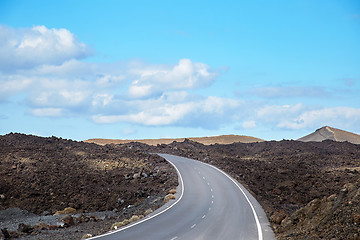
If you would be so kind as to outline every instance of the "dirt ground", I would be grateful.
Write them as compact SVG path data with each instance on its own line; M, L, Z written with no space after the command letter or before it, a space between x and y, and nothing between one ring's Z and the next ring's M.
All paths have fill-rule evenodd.
M112 211L117 213L116 217L120 219L128 217L132 214L143 214L148 208L156 209L164 203L163 198L173 188L177 186L177 174L171 165L157 155L150 154L131 144L125 145L110 145L102 146L94 144L72 141L54 137L46 138L20 134L9 134L0 137L0 210L17 207L41 216L52 215L58 211L70 207L81 213L100 211ZM25 231L19 231L22 236Z

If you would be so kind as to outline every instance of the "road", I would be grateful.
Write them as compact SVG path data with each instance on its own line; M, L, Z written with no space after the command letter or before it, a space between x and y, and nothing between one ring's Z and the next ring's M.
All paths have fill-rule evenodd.
M210 165L198 161L166 154L158 154L167 159L178 171L180 185L178 186L177 200L172 200L167 205L160 209L152 215L143 219L139 222L118 230L92 239L107 240L137 239L156 240L173 240L177 239L202 240L210 240L214 239L225 240L229 239L233 240L237 239L252 240L270 240L275 239L274 235L270 227L265 214L258 202L247 192L245 188L225 173L218 169Z

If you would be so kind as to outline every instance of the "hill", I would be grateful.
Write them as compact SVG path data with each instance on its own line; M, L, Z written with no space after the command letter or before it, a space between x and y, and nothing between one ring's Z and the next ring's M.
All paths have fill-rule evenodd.
M198 137L188 138L189 140L197 142L205 145L218 144L230 144L238 142L244 143L263 142L264 140L257 138L249 136L237 135L220 135L222 136L202 137ZM123 144L133 142L137 142L144 143L150 145L155 146L159 144L169 144L175 141L177 142L181 142L185 141L185 138L174 138L152 139L147 139L131 140L109 139L102 139L97 138L93 139L88 139L83 142L94 143L101 145L104 145L113 143L116 144Z
M348 142L356 144L360 144L360 135L349 132L335 128L329 127L330 126L326 126L321 128L310 134L298 139L298 141L308 142L312 141L319 142L326 140L331 140L341 142Z

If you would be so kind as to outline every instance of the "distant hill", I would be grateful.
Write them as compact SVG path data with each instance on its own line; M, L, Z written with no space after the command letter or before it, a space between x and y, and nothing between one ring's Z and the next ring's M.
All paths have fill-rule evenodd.
M235 135L223 135L219 136L207 137L203 137L187 138L190 140L195 141L201 143L205 145L218 144L229 144L237 142L247 143L258 142L263 142L264 140L257 138L249 136ZM173 142L173 141L182 142L186 139L184 138L165 138L161 139L147 139L131 140L109 139L92 139L86 140L83 142L93 143L100 144L98 145L103 145L112 143L117 144L122 144L132 142L138 142L156 146L158 144L169 144Z
M309 142L309 141L313 141L320 142L326 140L331 140L336 141L343 142L347 141L356 144L360 144L360 135L349 132L335 128L329 127L330 126L326 126L321 128L310 134L298 139L298 141Z

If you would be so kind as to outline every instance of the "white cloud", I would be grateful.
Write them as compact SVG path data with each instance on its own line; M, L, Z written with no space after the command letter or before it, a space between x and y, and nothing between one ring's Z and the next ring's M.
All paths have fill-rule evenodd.
M219 125L233 121L233 117L236 113L239 106L237 101L230 99L211 97L195 101L187 100L170 104L165 98L161 97L157 99L143 100L130 103L135 105L138 109L133 109L132 113L128 113L117 115L111 115L97 114L93 116L93 120L98 123L108 123L125 122L148 126L160 126L171 125L188 126L210 128L218 127Z
M332 126L337 126L345 128L348 128L352 126L360 126L360 109L356 108L344 107L334 107L332 108L325 108L314 110L309 111L305 111L295 118L291 119L284 119L278 122L277 126L281 128L293 129L312 128L319 127L327 125Z
M5 100L9 97L20 92L25 90L31 85L32 81L32 80L27 78L21 77L6 76L0 74L0 101Z
M65 29L49 29L43 26L36 26L32 28L18 30L1 26L0 42L5 44L0 46L0 78L1 87L0 92L0 100L5 101L16 95L24 99L20 102L28 107L28 113L38 117L53 117L82 116L93 119L96 123L108 123L125 122L147 126L157 126L172 125L216 128L222 124L231 121L237 113L238 101L234 100L210 96L206 98L195 94L189 94L188 90L205 87L211 84L221 73L217 70L212 70L206 63L193 62L189 59L180 59L176 65L160 65L148 64L136 61L111 63L93 63L83 62L78 59L88 56L90 52L86 45L78 41L72 33ZM5 30L9 34L2 34Z
M282 119L286 119L291 118L296 116L303 111L305 107L303 104L299 103L295 105L269 105L261 107L260 108L256 110L257 117L261 119L262 119L263 122L271 122L278 121Z
M130 128L126 128L122 131L123 135L130 136L128 135L132 135L138 132L134 129Z
M64 110L61 108L34 108L36 109L32 109L31 112L34 116L43 117L59 117L63 116Z
M257 88L249 92L253 95L255 95L260 97L269 98L290 98L300 97L323 98L328 98L332 95L328 90L323 87L313 86L309 87L301 86L271 86L267 87Z
M49 29L44 26L35 26L31 28L16 29L0 25L0 71L9 71L32 68L39 65L46 64L60 64L68 60L75 59L80 59L89 56L91 52L87 45L78 41L74 35L66 29Z
M136 68L131 71L135 76L139 76L132 83L129 89L129 95L134 98L139 98L148 97L157 94L161 94L166 91L171 90L179 90L192 89L207 86L212 83L219 74L218 72L211 70L209 66L203 63L194 63L189 59L181 59L177 65L173 66L149 66L144 68L136 69Z
M251 121L247 121L243 122L242 126L244 129L248 129L255 128L256 126L256 122L253 120L249 120Z

